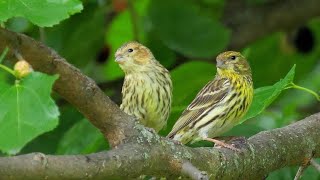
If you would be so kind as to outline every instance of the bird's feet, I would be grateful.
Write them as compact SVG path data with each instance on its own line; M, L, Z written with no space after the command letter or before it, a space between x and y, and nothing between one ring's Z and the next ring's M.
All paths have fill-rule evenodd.
M242 136L238 137L234 136L227 142L229 142L235 147L239 149L241 149L245 147L246 147L247 143L247 141L246 137Z
M158 134L157 133L155 130L155 129L149 127L145 127L146 129L147 130L152 133L154 134Z
M241 141L237 142L237 140L236 139L231 142L233 143L229 144L224 142L216 139L208 138L204 138L204 140L215 143L215 146L214 147L220 148L222 147L227 148L236 152L240 152L241 145L240 147L238 147L238 143L241 143L239 142Z
M175 145L183 145L180 141L174 140L172 140Z

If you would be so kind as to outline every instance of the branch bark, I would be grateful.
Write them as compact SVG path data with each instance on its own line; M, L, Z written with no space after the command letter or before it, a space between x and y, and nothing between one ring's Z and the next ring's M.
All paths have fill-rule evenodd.
M81 73L80 70L69 64L65 59L61 57L53 50L25 35L16 33L0 28L0 49L4 49L7 45L11 51L18 51L32 66L36 71L40 71L49 74L59 74L59 78L54 85L54 90L72 104L104 134L105 134L111 145L115 146L119 144L127 137L131 137L139 133L133 128L135 123L134 119L130 117L120 110L116 104L109 99L93 80Z
M81 112L104 134L112 145L118 147L110 151L86 155L62 156L53 156L36 153L12 157L0 157L0 177L4 179L14 178L19 179L51 179L92 178L96 179L137 177L142 174L157 176L180 177L184 162L188 161L200 170L207 172L211 179L260 179L273 170L286 166L301 164L305 158L314 153L314 157L320 157L320 114L313 115L301 121L283 128L260 133L250 138L239 153L227 149L205 148L191 148L175 144L171 141L153 134L140 125L131 117L122 112L98 87L93 80L84 75L77 69L68 63L51 49L36 41L24 35L16 33L0 28L0 50L7 46L12 50L17 50L32 65L35 70L50 74L59 74L61 78L55 83L54 90L76 107ZM225 13L231 13L223 18L224 23L234 31L229 48L238 49L269 33L277 30L290 28L302 23L313 17L318 16L320 11L316 10L320 3L316 0L309 0L301 2L297 0L288 0L284 1L272 1L272 8L267 5L259 7L248 7L243 11L237 11L237 1L228 2Z
M319 164L313 159L311 159L310 164L318 171L319 171L320 174L320 164Z
M228 49L233 49L238 50L266 35L276 31L283 31L290 30L304 24L312 18L320 16L320 12L317 7L320 7L320 0L307 0L303 1L297 0L271 0L265 3L255 5L249 4L245 1L239 0L227 0L226 5L222 22L228 27L232 30L232 36L229 45Z
M177 145L171 141L160 137L142 129L145 140L141 136L141 141L131 142L120 145L116 148L107 152L103 152L87 155L83 155L55 156L36 153L12 157L4 157L0 158L0 178L7 179L14 177L17 179L29 179L34 178L45 179L67 179L80 178L97 179L132 178L137 177L142 174L157 176L177 178L182 170L183 162L188 161L190 162L201 171L206 171L211 179L261 179L274 170L287 166L298 165L302 164L306 158L310 158L314 154L315 158L320 157L320 112L288 126L281 128L268 131L262 132L249 138L246 144L242 144L241 152L235 152L228 149L212 148L192 148L181 145Z

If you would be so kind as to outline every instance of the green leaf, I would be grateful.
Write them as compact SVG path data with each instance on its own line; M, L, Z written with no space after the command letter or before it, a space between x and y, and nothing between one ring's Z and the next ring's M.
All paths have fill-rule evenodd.
M242 120L241 122L243 122L246 120L256 116L259 114L275 100L280 94L293 80L295 72L295 65L294 65L285 77L286 78L282 79L278 82L271 86L262 87L257 89L256 90L255 88L253 101L248 112Z
M103 38L105 31L105 23L106 7L104 6L101 7L93 4L94 5L88 4L90 5L86 5L84 11L81 13L73 16L67 20L51 28L46 29L46 44L54 48L64 57L70 62L78 67L82 68L87 67L89 63L92 63L96 60L98 52L101 51L104 44L104 40Z
M106 149L108 146L105 139L99 130L90 123L87 119L83 119L77 123L67 131L63 138L61 140L58 146L57 154L86 154L99 151L100 150ZM83 134L85 131L85 135Z
M155 0L150 3L149 12L151 24L150 25L151 29L154 30L167 46L187 56L192 57L211 58L223 50L229 42L230 33L228 29L226 28L216 19L205 16L189 1L177 0L173 1Z
M25 146L23 148L19 153L20 154L25 154L35 152L41 152L45 154L55 154L57 150L58 144L59 144L61 139L64 135L74 124L78 122L85 117L73 106L67 103L65 103L58 107L61 115L60 114L59 121L59 125L53 130L49 132L42 134L34 139Z
M67 18L71 15L75 13L79 12L84 8L79 0L20 0L11 0L9 1L0 1L0 21L5 21L13 17L22 17L26 18L36 25L43 27L47 26L52 26Z
M149 34L147 43L146 44L146 45L152 52L155 57L164 67L168 67L172 66L175 62L176 60L176 56L174 52L166 46L165 46L161 40L157 39L151 34Z
M0 150L9 154L15 154L19 152L24 145L42 133L52 130L57 126L58 122L59 111L53 100L51 99L50 95L53 83L59 76L51 76L37 72L33 72L25 78L15 83L15 85L9 85L2 82L0 84L0 131L2 135L0 137Z
M295 80L298 81L308 73L310 73L317 65L320 53L320 46L315 46L313 51L309 53L301 53L294 50L295 48L290 43L286 42L288 39L292 39L294 37L289 37L283 33L273 33L260 40L253 43L246 47L246 48L250 49L250 53L246 56L250 63L251 68L253 71L253 78L256 87L260 87L268 85L274 82L278 81L279 77L284 77L291 67L295 64L299 67L295 72ZM320 39L320 31L317 38L315 33L315 39ZM316 29L311 29L312 32L317 32ZM316 27L320 27L318 23Z

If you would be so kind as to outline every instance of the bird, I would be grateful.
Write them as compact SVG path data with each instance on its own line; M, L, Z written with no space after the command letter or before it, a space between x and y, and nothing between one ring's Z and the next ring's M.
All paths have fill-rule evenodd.
M239 123L241 119L248 110L252 102L253 96L253 84L251 70L249 63L241 53L233 51L227 51L218 55L216 59L217 72L213 80L209 82L202 88L188 107L184 110L179 118L174 125L171 131L167 136L168 137L183 144L192 143L202 140L213 142L217 145L231 149L236 150L233 146L213 138L217 137Z
M149 128L153 128L157 133L166 126L168 117L170 116L172 97L172 83L169 71L157 61L152 52L145 46L135 41L131 41L124 44L115 52L115 60L123 71L125 75L122 90L122 102L119 108L126 113L136 118L144 125Z

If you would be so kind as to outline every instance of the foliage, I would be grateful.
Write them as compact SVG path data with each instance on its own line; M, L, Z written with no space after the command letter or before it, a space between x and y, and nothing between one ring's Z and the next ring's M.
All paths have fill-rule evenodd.
M20 151L25 144L33 139L37 136L53 129L57 126L59 113L58 109L54 102L50 96L52 86L57 77L58 76L50 76L37 72L35 72L20 80L16 80L15 84L11 85L1 82L0 85L1 92L0 115L0 130L2 134L0 138L0 149L9 154L15 154Z
M71 15L82 10L82 4L77 0L69 0L63 1L59 0L49 1L27 0L15 0L11 1L2 1L0 4L0 21L5 21L13 17L25 17L33 23L37 25L42 27L47 26L51 26L58 23L62 20L67 18Z
M167 128L161 131L160 135L166 135L182 112L204 85L214 77L216 69L214 64L215 55L226 49L231 37L231 31L220 22L226 1L220 0L178 1L158 0L136 0L131 6L120 0L109 1L105 0L50 0L45 1L27 0L0 1L0 19L2 25L14 31L22 32L36 39L40 39L100 84L109 84L106 90L113 100L120 99L121 84L124 74L114 61L114 54L117 48L125 42L132 40L139 40L151 49L157 60L171 71L174 88L173 95L173 105ZM0 149L5 155L38 151L54 154L79 154L95 152L109 148L100 132L94 127L73 107L56 95L50 96L53 83L58 77L35 72L20 80L11 69L12 65L4 61L5 53L0 56L1 68L6 71L0 71L0 130L3 135L0 138ZM252 69L255 91L253 104L241 123L225 135L250 136L266 129L281 127L295 120L317 112L319 104L317 101L318 95L309 89L320 89L319 61L320 53L320 20L314 20L303 25L310 30L314 42L303 42L312 44L312 48L307 51L301 51L296 44L299 32L299 28L290 32L276 32L246 46L244 55L248 58ZM286 167L271 174L268 179L278 179L293 178L297 168ZM268 0L246 0L248 6L263 6ZM319 177L314 170L307 170L309 174L302 179L318 179ZM294 80L298 84L302 84L305 88L292 84ZM53 100L59 103L60 114ZM295 91L291 89L299 89L304 91ZM52 27L43 29L37 27Z
M287 88L293 81L295 70L295 66L293 66L293 67L288 73L284 79L282 79L278 82L271 86L267 86L255 89L254 92L254 96L252 104L248 112L243 119L242 122L246 120L256 116L259 114L266 108L275 100L277 96L279 96L281 92Z
M108 147L105 142L105 139L98 129L93 126L87 119L84 119L78 122L66 132L64 136L61 140L59 146L58 144L57 154L85 154L99 150L104 149ZM79 134L82 134L84 131L86 135L82 137L79 137Z

